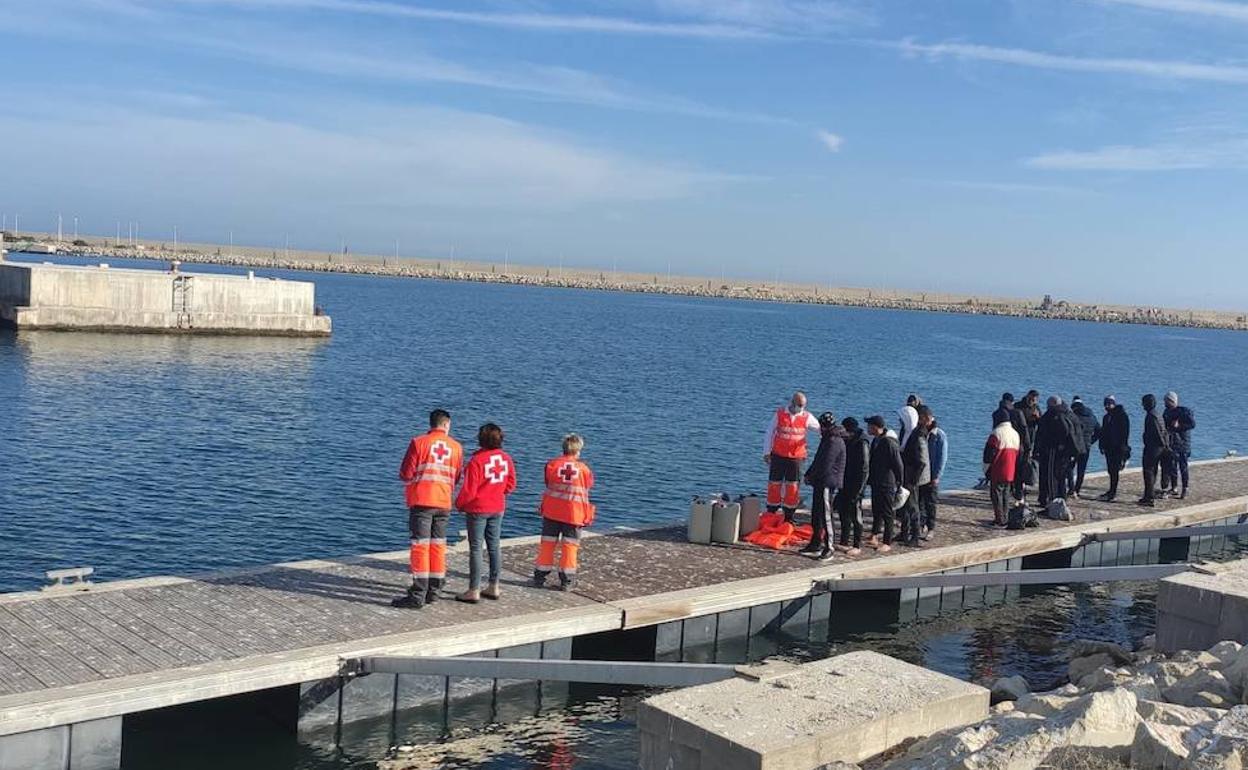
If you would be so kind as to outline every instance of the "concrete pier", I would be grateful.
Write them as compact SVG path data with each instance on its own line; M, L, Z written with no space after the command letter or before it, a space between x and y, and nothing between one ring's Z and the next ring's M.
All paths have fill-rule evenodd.
M763 666L754 679L744 677L653 696L638 706L642 770L815 770L837 762L854 763L877 755L910 739L974 723L988 717L989 690L875 652L857 652L799 666L781 663Z
M1228 461L1194 464L1192 497L1142 513L1134 506L1075 501L1076 522L1044 521L1040 529L1017 533L991 528L991 511L982 492L945 495L936 540L921 549L819 563L790 552L688 543L682 526L601 534L584 539L579 586L567 593L527 585L538 537L515 539L504 543L503 599L471 605L442 600L418 612L388 606L407 584L407 551L281 564L189 577L159 577L100 583L85 588L0 595L0 770L15 765L32 770L95 770L99 756L117 756L132 719L250 693L282 695L267 700L294 732L341 744L351 737L341 726L398 709L428 707L445 714L459 698L497 691L498 683L467 680L417 681L403 675L352 677L346 660L375 655L476 656L602 660L738 661L766 656L776 634L827 638L829 624L863 615L865 594L830 592L829 586L842 579L1154 563L1165 553L1196 560L1232 536L1200 537L1200 525L1223 525L1247 519L1248 499L1239 495L1248 480L1248 462ZM891 618L906 619L1012 599L1019 586L868 592ZM462 545L451 548L448 591L465 583L467 555ZM1138 471L1123 475L1124 498L1140 483ZM550 684L532 685L535 700L548 699ZM1128 539L1099 542L1096 534L1132 533ZM1094 495L1105 481L1093 476L1086 487ZM59 752L62 744L72 749L68 766ZM1174 535L1174 527L1194 527L1189 536ZM1148 537L1148 530L1165 531L1164 539Z
M0 261L0 323L20 330L33 329L309 336L328 336L332 329L330 317L316 313L314 283L232 275L110 268L106 266L71 266Z
M1159 652L1170 653L1180 650L1203 650L1224 639L1248 644L1248 559L1209 566L1206 570L1173 576L1162 580L1158 591L1156 645Z

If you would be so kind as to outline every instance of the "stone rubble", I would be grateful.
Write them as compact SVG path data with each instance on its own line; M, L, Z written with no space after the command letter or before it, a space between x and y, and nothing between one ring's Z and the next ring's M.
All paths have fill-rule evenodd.
M886 759L863 763L874 770L1034 770L1067 766L1128 767L1143 770L1248 770L1248 649L1236 642L1220 642L1208 650L1183 651L1167 656L1154 653L1150 638L1133 655L1119 646L1101 642L1078 642L1071 646L1070 675L1073 683L1045 693L1020 692L1019 677L1001 678L993 684L993 699L999 701L989 717L978 724L930 735Z

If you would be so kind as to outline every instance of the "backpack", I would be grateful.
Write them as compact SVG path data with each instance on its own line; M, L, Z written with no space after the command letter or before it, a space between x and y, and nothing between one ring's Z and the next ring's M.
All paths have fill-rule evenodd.
M1031 528L1039 526L1038 518L1033 510L1024 504L1019 504L1010 509L1007 514L1007 520L1006 529L1011 530L1021 530L1025 528Z
M1074 521L1074 517L1064 498L1056 498L1050 501L1046 507L1046 516L1052 520L1061 521Z

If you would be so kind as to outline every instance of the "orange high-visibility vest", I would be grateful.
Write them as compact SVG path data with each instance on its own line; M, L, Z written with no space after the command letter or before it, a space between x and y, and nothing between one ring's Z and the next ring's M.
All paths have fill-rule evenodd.
M804 410L795 415L790 414L787 409L779 408L776 414L776 424L772 446L772 453L781 457L793 459L805 459L807 455L807 433L808 413Z
M591 525L595 514L595 506L589 501L589 492L594 482L593 474L585 463L568 456L561 456L548 462L545 469L546 489L541 500L540 511L543 517L580 527Z
M406 500L408 507L424 507L451 510L454 487L460 476L462 465L462 446L444 431L435 429L424 435L412 439L400 470L400 478L408 483L406 487Z

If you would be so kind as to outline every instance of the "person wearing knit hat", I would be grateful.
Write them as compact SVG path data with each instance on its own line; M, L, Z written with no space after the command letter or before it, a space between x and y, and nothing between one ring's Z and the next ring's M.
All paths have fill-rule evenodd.
M1193 411L1188 407L1180 405L1178 393L1171 391L1164 396L1164 406L1163 421L1169 434L1170 442L1170 451L1167 464L1163 471L1163 491L1168 487L1170 494L1181 499L1186 499L1190 482L1189 461L1191 450L1191 440L1190 433L1196 425Z

